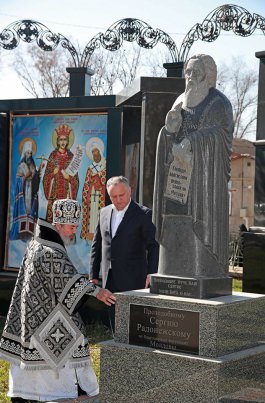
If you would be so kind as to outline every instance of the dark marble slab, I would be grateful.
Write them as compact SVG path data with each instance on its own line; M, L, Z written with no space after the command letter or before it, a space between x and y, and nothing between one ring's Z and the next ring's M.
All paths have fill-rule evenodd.
M183 92L185 88L185 82L183 78L169 77L171 78L149 77L140 77L135 79L132 83L120 91L116 96L116 106L119 106L123 104L141 105L142 99L143 94L148 93L173 93L175 98L177 93Z
M196 278L189 278L173 276L168 276L155 274L151 276L150 288L150 292L154 294L170 295L172 296L194 298L212 298L232 294L232 277L210 277L204 278L200 277Z
M262 294L265 293L265 233L259 233L246 232L244 235L244 240L243 257L244 261L243 266L243 291L246 292L258 293Z

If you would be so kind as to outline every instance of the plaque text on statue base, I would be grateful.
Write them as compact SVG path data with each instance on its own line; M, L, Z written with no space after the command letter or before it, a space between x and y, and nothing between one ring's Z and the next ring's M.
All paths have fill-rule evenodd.
M171 296L202 299L205 298L211 298L223 296L227 295L231 295L232 291L232 278L227 276L228 277L194 277L190 278L155 274L151 276L150 287L150 292L154 294L159 294Z
M129 331L129 344L149 347L157 349L194 354L199 354L199 312L194 312L190 311L165 308L148 305L130 304Z

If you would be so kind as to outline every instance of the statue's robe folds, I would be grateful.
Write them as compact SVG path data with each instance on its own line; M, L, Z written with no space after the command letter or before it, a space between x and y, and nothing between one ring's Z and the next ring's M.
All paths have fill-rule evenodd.
M158 273L162 274L191 277L210 276L217 277L227 274L228 268L229 218L229 208L228 183L230 176L230 156L232 144L233 124L232 108L228 99L215 88L211 88L207 97L197 106L193 108L182 109L182 124L178 133L169 133L164 126L160 132L157 144L155 185L154 189L153 220L157 230L157 239L160 244L160 256ZM167 197L166 193L169 171L173 158L174 150L181 150L181 144L185 139L189 140L191 147L190 153L191 169L190 181L185 202ZM187 158L183 158L183 167Z

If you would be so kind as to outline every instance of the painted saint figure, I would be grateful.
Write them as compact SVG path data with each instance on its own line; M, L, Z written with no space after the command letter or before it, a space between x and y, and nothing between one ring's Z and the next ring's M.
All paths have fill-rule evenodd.
M228 183L230 175L230 156L232 144L233 128L233 119L231 103L222 93L215 88L216 84L217 69L214 61L209 55L195 55L188 60L184 68L186 85L185 92L180 95L167 115L165 127L161 129L157 144L156 168L153 209L154 213L153 220L157 230L156 235L160 245L159 274L185 276L204 276L209 274L216 277L228 271Z
M68 198L72 199L76 199L79 185L79 178L77 173L73 177L65 171L73 158L73 154L70 149L74 141L74 134L72 128L63 124L56 128L53 134L53 143L55 150L51 152L46 167L43 179L44 194L48 202L46 215L46 219L48 222L52 222L52 206L55 200Z
M10 232L10 240L19 240L17 239L27 240L31 238L34 233L35 224L38 217L38 194L41 169L41 165L39 171L36 167L33 156L36 152L36 143L30 138L25 138L20 144L21 154L21 158L17 168L15 188L15 197L12 222Z
M81 239L85 239L88 241L92 240L98 220L100 209L105 206L106 174L106 161L103 154L104 152L104 142L99 138L91 138L86 145L86 152L89 158L92 162L87 170L82 193L82 209L83 213L82 220Z

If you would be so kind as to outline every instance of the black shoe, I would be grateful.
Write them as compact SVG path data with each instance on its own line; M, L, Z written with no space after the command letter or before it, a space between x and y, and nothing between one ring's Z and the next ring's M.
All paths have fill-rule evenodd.
M87 394L79 385L78 383L77 387L78 385L78 396L80 396L87 395Z

